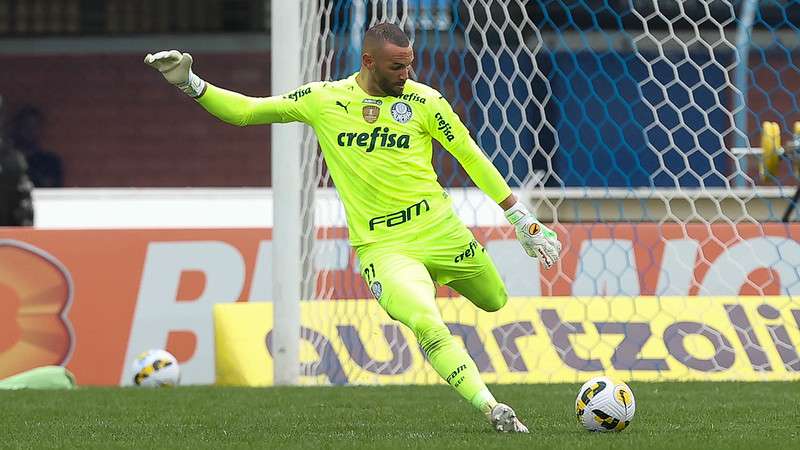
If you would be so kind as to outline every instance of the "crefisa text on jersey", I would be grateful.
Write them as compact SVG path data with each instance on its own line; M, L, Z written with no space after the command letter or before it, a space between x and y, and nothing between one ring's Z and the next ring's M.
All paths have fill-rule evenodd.
M311 92L311 88L302 88L295 91L288 95L288 98L293 100L296 101L300 98L310 93Z
M366 147L366 153L372 152L377 146L381 148L389 148L408 149L410 146L410 135L406 134L401 134L389 133L389 128L377 126L369 133L342 132L337 135L337 142L340 147Z
M426 99L412 92L413 93L403 94L397 97L399 99L403 99L401 100L420 102L418 103L424 104L426 103Z
M454 140L454 137L450 123L445 120L441 113L437 112L434 117L436 118L438 126L436 129L441 130L448 142Z

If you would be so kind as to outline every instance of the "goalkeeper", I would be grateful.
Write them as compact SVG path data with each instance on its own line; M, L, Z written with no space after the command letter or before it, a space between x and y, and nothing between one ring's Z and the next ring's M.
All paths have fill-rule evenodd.
M459 161L476 185L503 208L524 250L548 269L559 259L561 245L555 232L542 225L515 197L501 175L482 152L450 105L435 89L409 79L414 53L406 34L395 24L383 23L370 28L364 36L360 71L343 80L308 83L285 95L262 98L249 97L209 84L191 71L192 56L175 50L146 55L145 63L160 71L166 78L221 121L240 126L303 121L315 130L322 152L345 209L351 243L359 259L364 280L383 309L412 330L436 372L465 399L484 414L498 432L529 432L509 406L497 402L482 380L479 371L464 348L451 335L435 305L435 283L448 285L484 311L496 311L505 305L508 295L492 260L455 213L432 167L432 138L436 140Z

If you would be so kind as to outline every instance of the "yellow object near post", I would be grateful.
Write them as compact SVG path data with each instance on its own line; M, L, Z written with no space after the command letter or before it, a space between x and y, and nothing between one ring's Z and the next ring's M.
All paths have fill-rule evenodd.
M778 175L779 170L780 158L783 152L783 148L781 142L780 128L777 122L764 121L762 125L761 145L763 153L762 163L760 167L761 176L763 180L767 180Z

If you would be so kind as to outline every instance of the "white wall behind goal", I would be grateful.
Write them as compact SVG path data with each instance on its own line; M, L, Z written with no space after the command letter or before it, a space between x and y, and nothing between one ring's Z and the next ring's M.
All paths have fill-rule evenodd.
M271 188L169 188L147 189L121 188L62 188L58 189L36 189L33 194L36 227L51 229L177 228L208 228L273 227L273 197ZM450 193L459 214L468 226L485 226L505 224L505 220L499 207L477 189L450 189ZM316 196L316 223L322 226L346 226L344 210L333 189L318 189Z

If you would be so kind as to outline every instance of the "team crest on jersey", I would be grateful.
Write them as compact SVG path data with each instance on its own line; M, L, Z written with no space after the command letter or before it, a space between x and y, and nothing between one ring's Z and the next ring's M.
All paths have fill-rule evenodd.
M365 121L371 124L377 121L380 113L380 107L373 105L367 105L362 108L362 115Z
M380 300L380 298L382 294L382 286L380 282L378 281L373 281L370 286L371 291L376 300Z
M402 124L408 123L412 117L413 112L409 104L401 101L393 104L391 108L391 114L394 119L398 122Z

